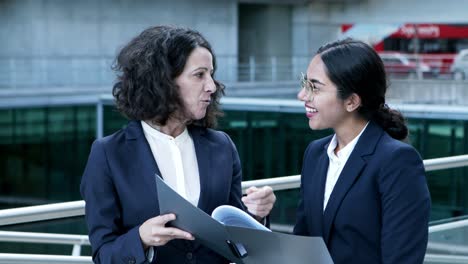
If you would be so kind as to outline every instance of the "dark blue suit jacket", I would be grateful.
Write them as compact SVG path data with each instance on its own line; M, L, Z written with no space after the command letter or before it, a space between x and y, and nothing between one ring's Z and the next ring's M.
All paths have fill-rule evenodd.
M311 142L305 152L301 180L301 197L297 213L297 220L294 230L295 235L322 236L335 263L354 263L358 264L385 263L423 263L428 237L428 225L430 210L430 196L427 186L423 164L419 154L409 145L393 139L374 122L370 122L358 141L345 166L332 192L325 211L323 211L324 191L329 159L326 151L332 136Z
M96 140L93 144L87 165L81 183L81 193L86 203L86 219L95 263L146 263L146 258L139 235L139 227L145 220L160 215L158 203L155 178L155 173L160 173L144 134L140 122L130 121L127 127L105 138ZM189 127L189 132L194 142L198 163L200 179L200 195L198 207L209 214L219 205L228 204L243 209L241 186L242 175L238 154L232 141L225 133L213 130L196 127ZM225 259L195 241L173 240L164 246L156 247L153 263L229 263Z

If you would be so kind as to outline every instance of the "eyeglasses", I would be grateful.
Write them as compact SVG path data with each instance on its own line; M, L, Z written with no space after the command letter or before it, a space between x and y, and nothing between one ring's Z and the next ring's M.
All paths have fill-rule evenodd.
M307 93L313 97L314 96L318 93L320 89L316 87L314 83L307 79L307 76L303 73L301 73L301 79L300 77L301 83L301 89L305 89Z

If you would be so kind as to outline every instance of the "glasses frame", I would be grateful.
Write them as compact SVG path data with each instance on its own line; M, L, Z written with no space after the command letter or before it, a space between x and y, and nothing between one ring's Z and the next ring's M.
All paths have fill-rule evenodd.
M314 83L307 79L307 75L302 72L301 73L301 78L300 76L301 84L301 90L303 89L313 98L315 94L317 94L320 89L316 87Z

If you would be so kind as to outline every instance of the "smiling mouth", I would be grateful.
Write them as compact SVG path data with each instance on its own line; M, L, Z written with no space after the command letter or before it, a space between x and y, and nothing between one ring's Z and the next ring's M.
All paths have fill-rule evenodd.
M306 106L305 108L307 113L314 113L318 112L318 110L314 108L308 107Z

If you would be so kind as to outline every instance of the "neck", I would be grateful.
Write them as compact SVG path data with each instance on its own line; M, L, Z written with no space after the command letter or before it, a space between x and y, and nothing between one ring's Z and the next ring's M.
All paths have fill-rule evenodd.
M145 121L148 125L164 134L169 135L175 138L176 137L180 135L185 130L186 126L186 124L174 119L169 119L164 126L161 126L149 120L145 120Z
M341 149L348 145L351 141L359 135L366 125L368 121L364 119L360 118L349 120L345 123L339 128L335 130L337 141L338 143L334 153L336 153Z

